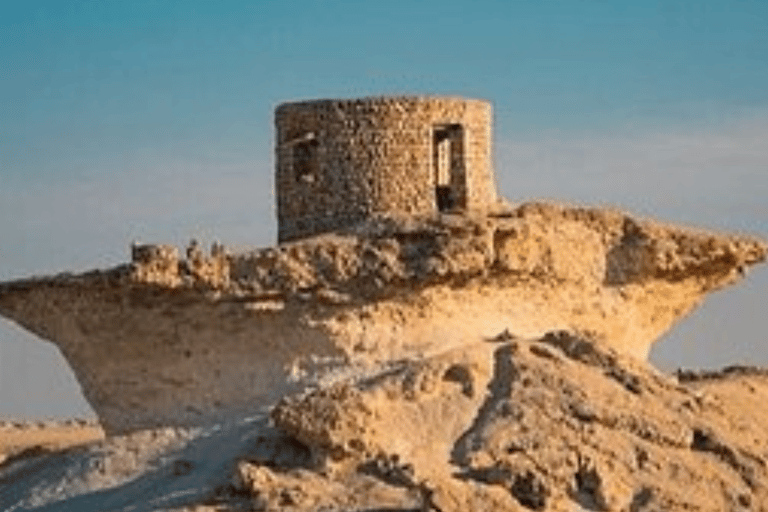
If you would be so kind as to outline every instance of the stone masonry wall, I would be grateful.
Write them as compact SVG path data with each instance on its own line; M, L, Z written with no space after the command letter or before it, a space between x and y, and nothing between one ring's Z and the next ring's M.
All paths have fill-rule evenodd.
M436 133L454 133L449 161L449 209L444 206L440 209L465 210L479 209L497 199L491 161L491 105L485 101L446 97L375 97L352 100L321 100L282 104L276 110L276 179L279 238L282 242L348 226L377 213L428 214L438 211L436 159Z

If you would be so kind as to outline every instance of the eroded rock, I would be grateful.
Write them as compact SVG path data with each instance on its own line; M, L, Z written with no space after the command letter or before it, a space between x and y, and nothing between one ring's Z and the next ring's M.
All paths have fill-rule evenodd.
M271 414L276 425L307 445L333 467L365 468L381 458L412 469L401 486L423 490L422 496L442 502L436 510L516 510L556 511L589 510L649 512L659 510L679 511L768 510L768 436L764 427L768 418L756 404L768 397L768 380L762 374L724 375L684 382L660 374L647 364L575 334L559 332L538 339L469 346L428 360L403 364L402 368L373 380L346 383L345 393L324 389L282 401ZM450 379L414 392L412 382L428 382L454 364L476 368L477 397L470 399ZM333 414L328 414L329 397L333 395Z
M372 374L398 360L445 352L479 336L491 338L506 330L519 337L537 337L555 329L592 332L596 340L642 360L653 342L702 301L707 293L741 279L747 267L766 259L766 244L748 237L726 236L638 220L621 212L530 203L516 208L498 206L484 214L414 218L380 217L340 232L248 252L230 253L216 243L210 254L190 245L185 259L171 246L134 245L131 263L109 270L0 284L0 313L58 346L71 365L89 402L108 431L117 432L163 425L202 425L240 416L257 406L267 407L286 395L349 374Z
M509 333L486 340L475 338L441 354L398 362L374 375L352 376L285 398L271 411L271 424L264 417L205 429L159 429L108 438L93 445L57 454L36 452L0 465L0 508L17 510L260 511L319 512L452 512L482 510L525 512L768 511L768 414L763 406L768 398L768 376L764 370L740 367L716 372L682 372L679 377L660 374L648 364L594 340L591 334L555 331L538 338L518 338Z

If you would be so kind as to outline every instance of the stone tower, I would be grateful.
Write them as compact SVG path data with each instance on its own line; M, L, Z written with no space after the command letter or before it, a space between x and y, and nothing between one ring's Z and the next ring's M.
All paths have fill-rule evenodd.
M463 211L477 209L495 200L496 192L491 161L491 105L485 101L452 97L377 97L343 100L319 100L281 104L276 110L276 175L278 230L279 241L284 242L348 226L377 213L427 214L442 211Z

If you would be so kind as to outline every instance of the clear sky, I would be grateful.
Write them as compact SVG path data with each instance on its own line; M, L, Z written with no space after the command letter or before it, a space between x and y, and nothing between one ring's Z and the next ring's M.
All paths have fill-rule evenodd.
M768 237L768 2L763 0L641 1L582 0L352 1L231 0L139 1L30 0L0 5L0 280L65 270L82 270L125 262L131 239L185 244L192 237L233 246L272 244L275 234L272 187L274 106L283 101L320 97L347 97L399 93L455 94L492 100L495 111L496 168L501 192L514 202L545 197L586 204L613 204L645 216ZM719 365L740 362L768 365L768 271L758 269L742 286L718 294L659 345L653 357L662 367ZM31 417L82 414L88 410L57 350L0 320L0 414Z

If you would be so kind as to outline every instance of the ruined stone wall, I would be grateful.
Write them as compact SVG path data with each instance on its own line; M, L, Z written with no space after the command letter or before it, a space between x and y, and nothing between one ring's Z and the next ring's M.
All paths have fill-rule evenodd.
M283 104L276 109L276 179L279 240L286 241L348 226L377 213L427 214L443 210L477 210L495 200L496 193L491 162L491 105L485 101L446 97L376 97L353 100L322 100ZM445 147L449 154L444 170L447 199L439 205L437 190L439 153L436 148L441 138L450 138Z

